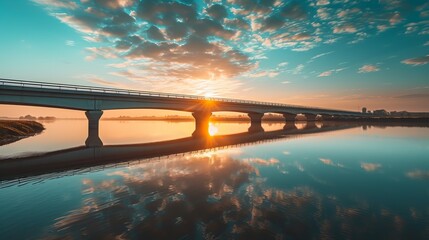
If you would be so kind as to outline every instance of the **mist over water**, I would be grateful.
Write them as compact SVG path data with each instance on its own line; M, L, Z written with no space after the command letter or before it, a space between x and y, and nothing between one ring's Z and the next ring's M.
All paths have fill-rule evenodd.
M102 168L88 168L66 174L51 175L11 181L3 179L0 183L0 235L6 239L53 239L57 238L86 239L116 238L129 239L199 239L212 238L267 239L428 239L429 232L429 128L407 127L353 127L347 129L307 134L300 134L271 141L261 141L246 145L236 145L223 149L215 149L147 160ZM155 142L190 137L194 127L194 122L100 121L100 136L105 145ZM86 137L86 121L57 121L45 124L45 133L0 148L0 157L25 155L29 152L45 152L82 146ZM231 134L248 131L249 123L212 123L215 135ZM283 124L263 124L265 132L283 129Z

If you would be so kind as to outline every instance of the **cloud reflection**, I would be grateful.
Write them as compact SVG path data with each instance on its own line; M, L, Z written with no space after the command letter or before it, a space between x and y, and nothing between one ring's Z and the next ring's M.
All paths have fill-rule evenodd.
M365 162L361 163L361 168L368 172L374 171L378 170L381 166L381 164L371 163L363 163Z
M399 215L388 209L374 211L371 205L360 199L344 199L339 196L320 194L309 186L297 185L279 189L267 185L265 176L258 176L259 171L256 166L260 165L267 166L278 163L277 159L272 158L267 160L258 158L240 160L232 158L228 153L213 152L205 155L189 155L158 162L151 162L120 169L109 174L107 180L84 179L82 183L85 195L81 206L58 219L52 228L52 237L75 239L85 238L94 239L160 239L197 238L220 239L224 238L243 239L351 239L378 238L391 239L401 235L407 238L424 234L424 229L413 227L416 222L423 219Z
M417 170L412 170L414 171L410 171L406 173L406 177L407 176L410 178L424 180L429 180L429 171Z

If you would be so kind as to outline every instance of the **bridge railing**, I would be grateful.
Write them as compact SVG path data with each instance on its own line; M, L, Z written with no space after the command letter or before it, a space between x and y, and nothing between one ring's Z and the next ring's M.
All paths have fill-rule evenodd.
M98 93L107 93L140 96L160 97L188 99L203 100L248 104L267 106L273 106L293 108L306 109L317 109L325 111L342 112L348 112L348 111L333 109L327 109L315 107L277 103L258 101L224 98L199 96L195 95L179 94L161 92L143 91L124 89L115 88L99 87L87 86L68 84L52 83L32 81L9 79L4 78L0 78L0 86L13 86L26 87L46 89L67 90L82 91ZM349 111L352 113L356 113L358 112L353 112Z

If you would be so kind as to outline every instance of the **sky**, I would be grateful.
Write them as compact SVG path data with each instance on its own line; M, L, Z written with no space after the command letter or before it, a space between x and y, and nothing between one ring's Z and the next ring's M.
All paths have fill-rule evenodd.
M429 2L425 0L342 0L281 1L277 0L218 0L214 1L192 0L73 0L16 0L12 1L0 1L0 26L2 33L0 48L0 78L6 78L98 86L235 98L360 111L362 107L388 110L429 111ZM37 114L64 113L58 110L2 105L0 116L12 116L26 112Z

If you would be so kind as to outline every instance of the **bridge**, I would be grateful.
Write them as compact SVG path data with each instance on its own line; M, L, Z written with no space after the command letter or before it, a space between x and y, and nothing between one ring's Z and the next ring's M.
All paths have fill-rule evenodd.
M159 109L191 112L195 120L195 129L193 136L204 136L208 134L209 120L213 112L222 111L244 113L249 116L251 124L249 131L254 132L263 130L261 126L262 117L267 113L273 113L282 114L286 122L295 121L297 114L305 115L307 122L315 121L319 119L344 118L357 118L366 116L359 112L292 105L277 103L264 102L224 98L219 98L145 91L139 91L122 89L63 84L17 80L0 78L0 104L23 105L49 107L84 111L88 121L88 138L86 142L86 146L102 146L102 142L98 135L100 118L105 110L124 109Z

